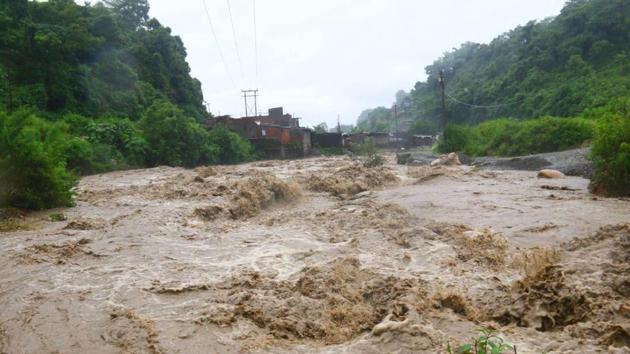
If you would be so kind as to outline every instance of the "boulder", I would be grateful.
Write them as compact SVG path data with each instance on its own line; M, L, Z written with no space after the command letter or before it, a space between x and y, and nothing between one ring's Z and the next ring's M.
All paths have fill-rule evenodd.
M456 153L451 153L447 155L442 155L437 159L433 161L430 165L433 167L438 166L450 166L461 165L461 163Z
M552 179L563 178L566 176L561 172L557 170L547 169L543 169L538 172L537 177L540 178Z

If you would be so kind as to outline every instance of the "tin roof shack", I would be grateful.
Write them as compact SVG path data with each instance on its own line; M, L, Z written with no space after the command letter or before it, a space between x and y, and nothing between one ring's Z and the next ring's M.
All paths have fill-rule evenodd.
M212 118L207 119L204 125L207 129L212 129L218 125L223 125L249 140L255 147L257 151L261 152L268 157L301 157L310 154L311 150L311 134L310 129L300 128L299 123L299 118L294 118L289 114L284 114L282 107L269 109L269 115L265 116L234 118L227 116Z

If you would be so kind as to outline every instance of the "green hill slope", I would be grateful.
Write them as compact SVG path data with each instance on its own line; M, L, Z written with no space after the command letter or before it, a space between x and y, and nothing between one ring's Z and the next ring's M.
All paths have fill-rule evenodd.
M568 2L557 17L541 21L533 21L501 35L488 44L465 43L458 49L447 53L426 68L427 80L415 84L408 94L396 94L400 121L414 121L424 120L439 124L441 105L437 78L440 70L444 71L446 85L448 117L450 121L464 123L477 123L496 117L531 118L549 115L563 117L580 115L585 109L604 106L612 99L629 96L630 90L630 2L623 0L573 0ZM357 123L364 130L384 130L393 128L393 115L391 109L382 107L362 115Z

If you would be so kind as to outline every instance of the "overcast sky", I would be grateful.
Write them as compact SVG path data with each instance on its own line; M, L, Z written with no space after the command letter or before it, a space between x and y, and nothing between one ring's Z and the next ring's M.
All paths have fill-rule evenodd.
M258 77L256 71L254 43L254 0L206 0L207 7L219 40L218 44L225 59L225 67L205 15L203 0L150 0L151 14L181 37L187 49L192 75L202 82L204 96L214 114L244 115L244 107L240 89L258 88L260 96L258 102L259 110L277 106L285 106L285 111L303 118L302 126L311 126L324 121L332 127L340 114L342 124L354 123L363 109L392 104L396 90L412 88L416 81L426 79L424 68L445 52L467 41L486 43L498 35L530 20L558 15L565 0L335 0L255 0L258 38ZM228 1L231 8L242 68L237 57L228 10Z

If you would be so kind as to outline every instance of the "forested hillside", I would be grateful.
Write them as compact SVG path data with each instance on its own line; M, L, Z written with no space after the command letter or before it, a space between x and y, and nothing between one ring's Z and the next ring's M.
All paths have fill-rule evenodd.
M533 21L501 35L488 44L466 43L459 48L447 53L425 69L428 76L427 81L417 82L408 94L398 92L396 96L400 121L430 121L415 124L416 130L423 132L429 128L438 126L441 110L438 81L438 72L443 69L446 86L448 118L453 122L477 123L496 117L533 118L547 115L566 117L579 115L589 108L604 106L612 99L630 95L630 2L623 0L570 0L557 17L539 21ZM358 122L359 128L370 131L393 129L393 111L389 108L381 107L362 114Z
M158 20L148 18L148 3L141 1L108 0L109 7L99 2L92 6L80 6L69 0L53 0L46 2L19 0L2 0L0 7L0 48L0 75L2 82L0 89L0 103L4 109L11 110L25 106L55 114L71 112L93 117L103 115L114 115L137 119L157 99L165 99L178 106L189 116L201 119L206 115L200 82L190 76L190 69L186 61L186 51L180 37L172 36L170 29L161 25Z
M207 116L199 81L191 77L183 42L156 19L150 17L148 0L107 0L102 3L79 5L71 0L30 1L24 0L0 0L0 207L8 205L27 208L43 208L72 202L70 190L77 176L124 168L161 165L186 166L222 162L236 162L248 159L252 152L250 145L236 134L222 128L209 133L198 124Z

